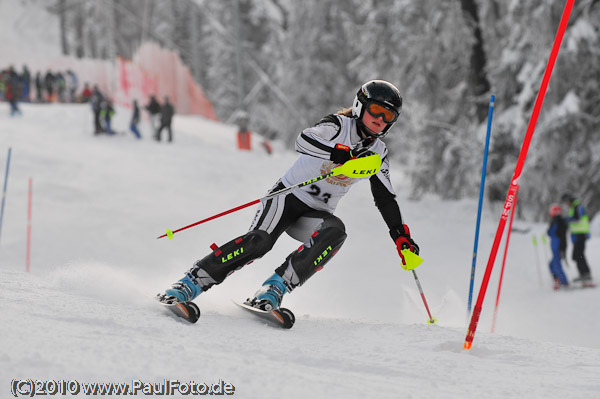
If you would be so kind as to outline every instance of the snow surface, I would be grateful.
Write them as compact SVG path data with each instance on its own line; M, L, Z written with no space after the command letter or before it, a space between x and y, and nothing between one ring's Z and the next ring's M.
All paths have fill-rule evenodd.
M152 297L175 281L197 260L209 253L210 243L222 244L246 231L256 210L252 207L176 234L173 240L155 239L168 228L175 229L262 196L297 157L277 142L273 156L262 151L257 135L251 153L235 150L235 128L195 117L174 117L174 144L152 142L147 124L142 124L142 141L125 132L113 137L93 137L91 113L87 105L22 105L23 117L10 118L7 103L0 103L0 175L4 171L8 147L12 153L0 243L0 397L9 398L10 380L25 378L129 383L133 380L155 382L171 379L212 383L222 379L235 386L235 398L478 398L600 398L600 289L553 292L546 266L550 249L532 246L532 233L539 239L547 226L516 220L510 242L495 332L490 332L504 244L503 239L472 350L461 350L468 329L466 312L477 204L477 198L455 202L428 197L419 202L408 201L408 182L400 164L393 164L392 176L404 216L426 261L416 270L437 323L430 326L412 274L401 269L395 248L374 205L367 182L358 184L341 203L336 213L346 224L349 237L339 254L306 284L284 298L284 305L294 311L298 320L291 331L272 328L244 313L230 301L248 298L298 244L285 235L268 255L232 275L225 283L201 295L196 301L204 314L195 326L173 319ZM475 302L501 212L484 206L474 296ZM28 179L33 179L31 272L25 273ZM594 276L600 276L600 238L592 237L586 250ZM118 109L114 125L124 131L130 112ZM572 260L566 271L571 279L577 275Z

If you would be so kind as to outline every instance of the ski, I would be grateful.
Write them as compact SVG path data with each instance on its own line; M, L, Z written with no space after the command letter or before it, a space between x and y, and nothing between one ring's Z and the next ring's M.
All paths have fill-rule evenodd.
M586 283L582 283L580 288L584 289L587 288L594 288L596 287L596 283L592 282L584 282Z
M244 303L240 303L233 301L236 305L255 316L269 323L270 325L286 329L291 329L295 322L295 317L293 313L288 309L284 308L275 309L270 311L266 311L259 309L253 307L248 304Z
M163 294L157 294L156 298L162 305L166 307L175 315L180 318L181 318L190 323L196 323L200 317L201 313L200 310L196 304L192 302L175 302L168 299L170 298Z
M561 285L559 286L556 285L552 288L556 291L564 291L583 290L592 288L596 288L597 284L593 282L580 283L576 282L566 286Z

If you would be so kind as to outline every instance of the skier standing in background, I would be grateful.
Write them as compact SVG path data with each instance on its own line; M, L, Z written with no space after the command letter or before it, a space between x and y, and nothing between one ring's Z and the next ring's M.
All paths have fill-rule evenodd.
M591 274L585 255L585 244L590 235L589 218L583 206L572 194L566 193L561 198L564 203L570 208L566 220L568 224L573 244L573 249L572 258L576 263L580 276L572 281L576 282L580 281L584 284L591 283L592 279Z
M21 112L18 106L18 103L21 96L22 86L21 78L11 65L8 71L8 78L6 84L6 91L5 96L10 105L10 116L21 115Z
M137 100L133 100L133 109L132 118L130 124L130 129L136 137L137 139L141 139L141 136L137 126L139 122L140 118L140 112Z
M94 86L90 100L90 102L93 114L94 122L94 134L97 135L102 133L103 131L100 114L102 110L102 104L104 101L104 97L96 84Z
M21 95L21 101L28 102L30 102L30 94L31 78L31 74L27 66L25 64L23 67L23 71L21 75L22 86Z
M213 286L222 283L228 275L269 252L281 234L285 232L293 238L303 243L298 249L293 251L246 304L265 311L280 308L282 297L302 285L328 262L338 251L347 237L343 222L333 214L339 201L349 190L353 184L361 180L344 176L336 176L321 180L285 195L281 195L261 203L248 232L219 247L213 247L213 252L195 263L185 276L158 298L165 303L189 302ZM404 263L404 258L401 250L407 248L418 255L420 247L412 240L408 226L403 221L389 175L388 149L382 140L399 116L402 106L402 99L397 88L389 82L374 79L362 85L355 96L353 106L326 116L314 126L303 130L296 141L296 149L300 154L297 160L269 192L273 193L328 172L337 165L342 164L353 158L378 153L383 161L380 170L369 179L375 203L387 225L392 239Z
M79 86L79 81L77 75L70 69L66 71L66 83L67 95L68 97L67 102L77 102L77 93Z
M172 121L175 111L173 105L171 104L168 96L165 96L163 105L160 110L160 120L161 124L155 135L155 139L160 142L161 138L162 130L166 127L168 134L168 142L173 142L172 126L171 128Z
M149 103L144 107L150 115L150 122L152 130L152 136L156 136L159 126L159 122L161 107L154 95L150 95Z
M562 267L561 260L565 255L567 244L566 235L567 229L567 225L562 216L562 207L557 204L552 204L550 207L549 212L551 219L547 233L551 240L550 244L552 252L552 258L549 265L555 284L553 289L557 290L561 287L568 287L568 281Z
M43 83L41 74L38 70L35 77L36 95L36 102L40 103L44 102L43 95Z
M54 93L56 79L54 74L49 70L48 70L45 76L44 80L44 84L47 94L47 102L55 102Z
M106 99L103 103L102 108L100 112L100 116L104 123L104 128L105 132L109 135L113 135L116 133L112 130L111 123L112 117L114 116L115 112L110 99Z

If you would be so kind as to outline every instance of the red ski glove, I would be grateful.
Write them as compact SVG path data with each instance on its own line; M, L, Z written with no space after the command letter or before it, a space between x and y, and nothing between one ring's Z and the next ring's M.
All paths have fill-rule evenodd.
M352 159L364 157L375 154L367 148L362 148L358 150L353 150L348 146L341 144L337 144L331 151L330 160L338 164L343 164L349 160Z
M396 245L398 253L402 260L402 264L406 265L406 260L405 262L404 256L401 251L404 249L408 249L417 255L419 254L419 247L410 236L410 231L407 225L405 223L401 229L397 229L396 234L397 232L398 236L395 240Z

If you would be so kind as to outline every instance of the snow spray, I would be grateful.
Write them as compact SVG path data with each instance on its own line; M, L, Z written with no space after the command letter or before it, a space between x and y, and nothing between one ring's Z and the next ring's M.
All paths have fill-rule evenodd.
M486 139L485 144L481 180L480 186L479 201L477 215L474 246L472 259L472 263L468 299L467 318L471 312L473 291L476 263L478 245L479 233L482 209L487 163L491 131L492 119L495 102L495 97L493 94L490 99L488 114L488 119Z
M507 195L489 258L476 304L473 311L463 349L471 349L472 344L481 312L485 295L502 235L505 227L508 216L513 205L518 188L521 175L538 118L561 44L569 19L570 14L573 7L574 0L567 0L554 41L550 56L546 66L540 89L537 96L520 153Z

